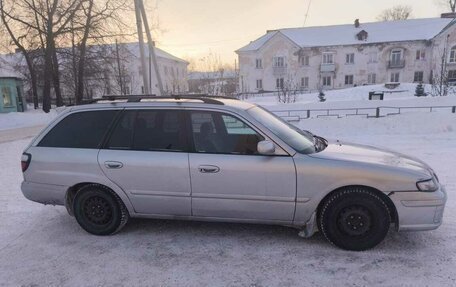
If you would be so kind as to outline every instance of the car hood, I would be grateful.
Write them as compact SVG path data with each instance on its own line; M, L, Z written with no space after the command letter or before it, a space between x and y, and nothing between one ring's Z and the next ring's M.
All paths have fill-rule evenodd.
M386 167L400 168L419 173L426 177L434 175L432 169L425 163L419 159L396 152L391 150L365 145L345 142L337 140L328 140L328 146L322 151L314 154L310 154L311 157L317 158L355 162L378 165Z

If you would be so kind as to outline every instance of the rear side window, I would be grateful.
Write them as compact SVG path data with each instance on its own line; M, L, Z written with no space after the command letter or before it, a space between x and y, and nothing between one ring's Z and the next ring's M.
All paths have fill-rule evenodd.
M185 151L188 149L185 131L185 124L182 111L168 110L141 110L137 111L125 111L116 127L114 129L106 147L110 149L117 149L147 151Z
M107 111L94 111L74 113L69 115L59 122L52 130L48 132L38 145L38 146L43 147L78 148L94 149L99 147L104 136L118 111L114 110Z

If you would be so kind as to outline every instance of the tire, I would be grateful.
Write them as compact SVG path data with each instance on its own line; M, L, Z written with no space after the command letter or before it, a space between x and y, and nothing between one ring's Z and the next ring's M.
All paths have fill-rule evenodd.
M327 240L338 247L346 250L361 251L373 248L383 240L388 232L391 220L389 210L385 202L377 195L368 189L355 187L342 190L331 195L325 200L319 213L319 227Z
M129 215L127 210L121 199L113 192L109 189L103 186L93 184L82 187L77 193L74 199L73 206L74 214L77 221L82 228L89 233L96 235L110 235L119 231L127 222L129 218Z

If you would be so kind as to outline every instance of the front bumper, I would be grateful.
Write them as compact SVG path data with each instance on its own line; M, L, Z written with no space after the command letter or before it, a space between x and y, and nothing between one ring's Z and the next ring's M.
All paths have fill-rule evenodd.
M415 231L432 230L438 228L442 223L444 209L447 199L447 195L445 187L441 186L438 190L434 192L396 192L390 196L391 199L395 205L398 217L398 231Z

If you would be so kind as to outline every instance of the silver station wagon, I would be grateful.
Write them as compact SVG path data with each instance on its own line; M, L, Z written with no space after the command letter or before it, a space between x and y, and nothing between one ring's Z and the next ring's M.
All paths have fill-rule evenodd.
M347 250L365 250L380 244L392 225L397 231L435 229L440 226L447 194L432 169L420 160L388 150L323 138L299 129L258 106L234 99L184 96L178 97L141 98L132 96L127 100L112 99L92 104L68 108L37 136L25 150L22 156L23 183L22 192L26 198L43 204L64 205L85 231L97 235L108 235L119 231L127 222L130 217L240 222L284 225L298 228L302 236L309 237L318 230L334 245Z

